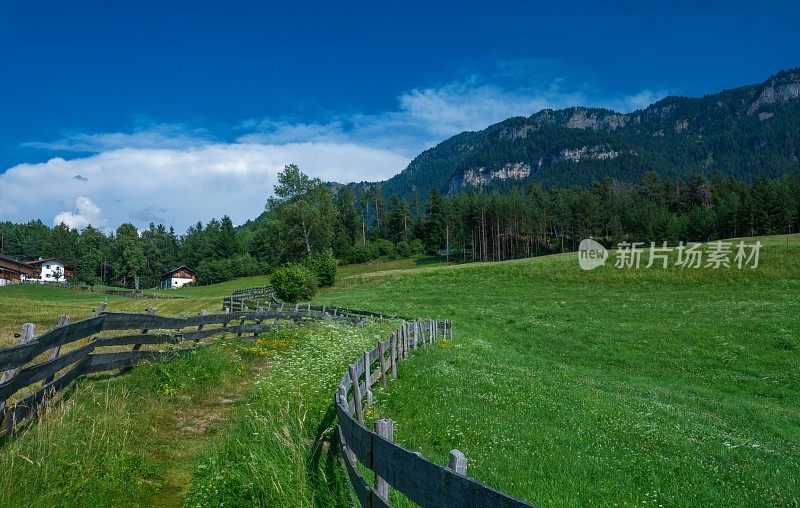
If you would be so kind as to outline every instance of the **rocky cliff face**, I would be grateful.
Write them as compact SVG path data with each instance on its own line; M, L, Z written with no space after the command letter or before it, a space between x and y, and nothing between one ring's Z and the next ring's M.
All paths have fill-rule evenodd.
M759 111L763 106L785 103L800 97L800 71L794 71L779 75L769 81L761 90L757 98L747 109L747 114L752 115ZM769 118L768 116L761 119Z
M709 176L717 171L747 181L759 174L776 176L797 170L800 157L800 69L778 73L761 84L741 87L698 98L667 97L641 110L624 114L605 109L580 107L557 110L545 109L527 117L514 117L479 131L459 134L420 154L403 172L384 183L383 188L387 194L408 195L414 187L424 192L435 186L442 192L454 192L471 187L479 189L536 181L548 185L584 185L608 177L623 182L637 181L645 171L654 170L672 178L699 173Z

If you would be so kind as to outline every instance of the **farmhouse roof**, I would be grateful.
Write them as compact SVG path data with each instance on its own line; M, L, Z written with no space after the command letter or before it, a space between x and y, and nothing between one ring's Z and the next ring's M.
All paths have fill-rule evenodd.
M0 254L0 267L6 270L9 270L28 275L33 275L35 272L35 268L25 263L6 255Z
M40 259L27 261L26 260L25 264L30 265L41 265L47 262L55 261L60 263L66 267L67 263L64 261L60 259L56 258L38 258Z
M176 268L167 272L166 272L162 275L162 279L164 279L168 278L175 273L181 271L186 271L192 274L192 275L196 275L195 274L194 270L191 269L184 265Z

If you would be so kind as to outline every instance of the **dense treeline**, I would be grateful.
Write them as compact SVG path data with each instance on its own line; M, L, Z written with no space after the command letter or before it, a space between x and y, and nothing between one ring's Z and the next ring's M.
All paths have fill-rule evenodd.
M607 178L588 187L554 188L546 189L537 183L505 193L465 192L443 197L434 189L428 194L424 211L419 214L419 199L415 193L407 201L392 197L387 207L380 199L380 189L374 188L358 199L340 193L339 199L354 200L356 210L361 210L363 216L373 216L368 238L374 243L386 239L396 242L397 246L417 239L423 241L426 250L443 252L454 260L501 260L576 249L581 239L591 236L604 243L613 244L623 241L674 242L681 240L704 241L720 238L796 232L800 231L800 172L780 179L756 178L752 186L716 173L710 181L697 174L687 179L663 180L656 172L647 172L637 184L625 184ZM356 245L350 252L358 252L359 235L357 231L349 235Z
M331 254L343 262L363 262L371 259L415 256L427 253L445 255L452 261L501 260L575 249L582 238L591 236L610 245L622 241L704 241L715 238L800 232L800 172L779 179L757 178L751 185L716 174L710 181L701 176L666 181L653 171L645 174L637 184L625 184L606 178L587 187L549 188L534 184L505 193L465 192L442 197L434 187L424 198L415 190L406 200L395 196L385 199L379 185L359 192L345 186L334 192L330 187L303 174L297 166L290 165L279 176L279 182L263 216L236 229L228 216L194 225L179 237L172 228L152 224L142 232L125 223L108 235L90 226L78 231L62 224L51 228L36 220L25 224L0 223L0 252L24 260L41 256L61 258L74 268L78 282L131 286L138 275L142 287L156 287L163 273L182 264L196 270L201 285L241 276L269 273L276 267L289 264L291 274L303 267L319 272ZM331 284L330 268L325 273L317 283Z

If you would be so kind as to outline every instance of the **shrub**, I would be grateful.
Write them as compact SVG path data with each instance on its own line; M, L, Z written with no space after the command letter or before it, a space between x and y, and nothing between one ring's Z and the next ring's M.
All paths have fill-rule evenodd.
M370 244L370 258L375 259L379 258L390 259L395 258L395 246L391 241L384 239L377 239Z
M410 246L409 242L405 241L400 241L395 244L396 253L399 257L404 258L411 256Z
M318 252L310 256L303 261L304 266L315 276L318 287L328 287L334 285L337 269L337 262L330 250Z
M316 292L317 286L316 277L305 266L295 263L289 263L275 270L271 277L271 285L275 288L276 294L280 299L289 302L294 303L300 300L308 300L312 298Z
M422 256L425 252L425 248L423 242L419 239L415 239L409 243L409 256Z
M355 244L350 251L349 260L350 263L366 263L369 259L369 252L367 248L362 244Z

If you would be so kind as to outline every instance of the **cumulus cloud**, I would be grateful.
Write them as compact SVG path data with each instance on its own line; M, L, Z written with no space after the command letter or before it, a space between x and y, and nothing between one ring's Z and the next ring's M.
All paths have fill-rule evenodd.
M4 219L19 221L55 216L54 222L64 222L73 227L83 227L87 224L114 227L124 222L132 222L138 227L144 227L151 221L173 225L180 231L196 221L229 215L238 224L261 214L276 181L276 175L287 163L297 163L308 174L325 180L356 181L388 178L409 162L406 157L392 152L350 143L309 142L278 145L235 143L220 143L179 150L128 148L108 151L87 157L72 159L54 158L42 164L19 164L0 175L0 214ZM65 211L62 204L76 202L76 210ZM86 181L75 180L75 174L84 176Z
M512 116L528 116L546 107L555 109L580 105L611 108L623 113L644 107L667 93L644 89L631 94L604 95L587 80L558 63L537 61L503 62L489 72L463 73L461 78L433 86L418 87L398 95L394 110L368 114L350 112L313 120L286 118L249 119L225 133L210 134L207 130L179 124L154 124L137 127L132 132L72 133L52 142L29 142L24 145L60 154L91 155L67 160L57 157L40 164L20 164L0 174L0 217L20 221L51 216L74 227L106 225L111 228L129 220L141 228L152 222L162 222L181 230L194 222L228 214L238 223L258 216L271 192L277 174L286 164L297 163L306 173L324 180L342 182L383 180L401 171L415 155L448 137L467 130L477 130ZM75 210L65 210L65 204L75 202Z
M102 216L101 210L90 198L83 196L79 196L75 201L75 210L71 211L63 211L57 214L53 220L53 225L64 224L71 228L82 229L89 225L100 228L104 227L108 221Z
M576 76L564 77L575 73L556 63L535 61L502 62L490 73L474 74L436 86L416 88L402 93L397 99L397 109L375 114L353 114L334 116L319 122L300 122L289 119L278 120L270 118L259 121L250 120L241 126L249 131L238 138L239 142L261 143L279 143L313 141L334 142L357 142L384 149L390 149L404 154L410 158L450 136L466 131L480 130L492 124L514 116L529 116L543 109L557 109L576 106L604 107L625 113L642 108L666 95L666 91L641 90L631 94L608 95L601 92L589 82Z

